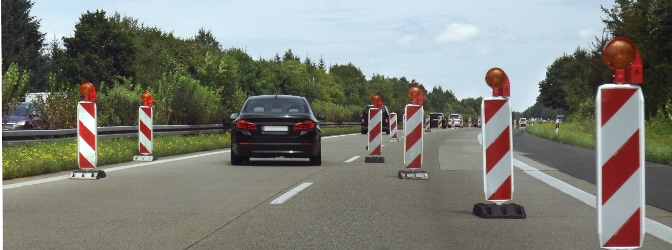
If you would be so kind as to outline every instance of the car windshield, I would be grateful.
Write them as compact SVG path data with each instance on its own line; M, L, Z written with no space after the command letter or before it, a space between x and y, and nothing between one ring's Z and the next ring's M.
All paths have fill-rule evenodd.
M456 119L461 117L458 115L450 115L451 120L452 119Z
M439 118L437 117L442 116L442 114L430 114L430 116L432 119Z
M12 111L11 115L14 116L27 116L29 113L29 107L26 105L18 105L20 106L16 106Z
M248 101L243 110L244 113L307 113L307 108L305 104L300 100L276 99L256 99Z

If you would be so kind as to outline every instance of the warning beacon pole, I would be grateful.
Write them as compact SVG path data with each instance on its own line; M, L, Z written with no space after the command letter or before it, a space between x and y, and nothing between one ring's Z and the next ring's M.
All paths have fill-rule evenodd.
M503 204L511 200L514 189L512 142L512 124L511 109L509 100L510 92L510 82L505 72L499 68L492 68L486 74L485 78L486 82L493 90L493 97L482 99L481 114L484 120L482 127L483 149L483 169L485 200L495 203L479 203L474 205L473 214L483 218L501 218L524 219L526 215L523 207L514 203Z
M417 86L413 86L407 91L413 103L405 106L404 123L404 163L407 169L398 171L398 177L401 179L415 179L428 180L428 174L426 171L420 170L422 165L423 139L423 115L424 111L423 107L424 99L424 95L421 88Z
M392 141L399 141L397 125L397 114L393 112L389 115L390 136L389 140Z
M77 120L78 118L77 131L78 162L79 170L72 171L71 179L98 179L106 177L106 173L101 170L95 171L97 164L97 141L97 117L96 94L95 87L89 82L83 82L80 86L80 94L84 97L84 101L79 101L77 109Z
M603 61L614 73L614 84L602 84L598 89L596 97L596 149L598 234L601 247L607 249L632 249L642 247L645 233L645 165L644 98L640 86L643 82L643 68L640 54L633 42L626 37L617 37L607 43L603 49Z
M154 161L156 158L152 155L153 147L153 107L152 109L153 101L152 96L148 92L144 92L140 95L143 105L139 107L139 128L138 132L139 146L139 155L134 155L134 161Z
M382 99L379 95L375 94L371 96L371 101L374 106L368 110L368 144L367 148L370 156L365 157L365 163L384 163L384 157L381 156L382 152L382 112L383 114L382 103L383 103Z

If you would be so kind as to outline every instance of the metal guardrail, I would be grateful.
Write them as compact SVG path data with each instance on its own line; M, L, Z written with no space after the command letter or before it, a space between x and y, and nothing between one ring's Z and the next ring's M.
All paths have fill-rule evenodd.
M2 130L2 142L3 146L10 145L24 144L30 142L43 141L66 138L73 138L77 136L77 129L71 129L47 130ZM158 135L163 134L169 135L180 134L215 133L222 133L230 129L231 124L206 124L204 125L153 125L153 132ZM102 137L137 137L138 131L138 126L115 126L113 127L98 127L98 135ZM320 125L324 127L349 126L355 126L361 124L358 122L346 122L342 123L324 122Z

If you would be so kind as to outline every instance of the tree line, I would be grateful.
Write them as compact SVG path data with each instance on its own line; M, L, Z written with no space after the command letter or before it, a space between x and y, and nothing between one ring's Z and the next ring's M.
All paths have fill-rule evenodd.
M353 63L326 65L323 58L301 58L290 49L271 58L253 58L242 48L224 48L207 29L201 28L190 38L176 37L173 33L139 23L137 19L116 13L110 14L103 10L88 11L82 14L74 28L74 35L45 41L44 34L39 32L39 18L29 15L33 3L28 0L2 0L3 50L3 75L12 76L2 86L13 91L3 91L3 103L20 101L26 92L56 92L45 108L54 109L53 102L77 101L77 86L84 81L92 82L99 92L99 125L132 125L135 120L140 93L147 90L154 96L156 124L187 124L218 123L230 113L238 111L247 96L263 94L288 94L305 96L317 111L328 113L327 119L331 121L358 121L363 106L370 103L371 94L379 94L390 110L401 113L410 100L406 92L412 86L420 86L426 93L425 109L431 111L468 113L474 116L480 112L480 99L470 98L458 100L451 91L435 87L429 93L421 83L402 77L391 77L375 74L368 77ZM44 110L52 117L66 115L54 110ZM48 128L70 125L42 124Z
M472 97L458 100L452 91L438 86L428 90L419 82L402 77L393 77L377 74L367 76L353 63L326 65L324 58L302 58L289 49L270 58L252 58L244 49L222 46L208 29L200 28L193 37L183 38L157 28L140 23L137 19L116 13L110 14L103 10L88 11L80 16L74 28L74 36L46 39L44 33L39 32L40 18L29 15L34 2L27 0L2 0L2 34L3 112L19 101L28 92L52 92L47 105L41 105L44 115L43 128L68 128L74 112L69 109L79 100L78 85L84 81L92 82L99 91L99 125L134 125L142 91L147 91L154 96L156 124L187 124L220 123L232 112L238 111L247 96L263 94L290 94L304 96L310 101L316 111L326 113L329 121L357 121L363 105L369 104L371 95L379 94L391 111L401 113L410 100L406 91L412 86L420 86L425 93L425 110L429 112L460 113L465 117L479 116L482 97ZM596 39L589 49L577 48L574 53L561 55L547 69L546 77L539 84L540 94L535 105L513 116L540 117L553 116L558 113L567 113L570 117L585 118L594 117L594 97L599 84L610 82L612 74L602 62L601 50L605 43L615 36L627 36L636 43L644 61L644 89L647 116L671 115L672 35L672 3L664 0L616 0L612 8L603 7L605 28L603 36Z
M537 117L543 108L552 108L561 113L565 112L573 119L593 119L595 114L595 95L600 84L613 82L613 73L605 65L602 59L602 50L606 43L613 38L622 36L627 37L634 42L641 54L644 70L644 82L641 86L645 99L645 111L648 119L663 117L672 118L672 2L665 0L615 0L614 7L600 7L606 16L602 20L605 25L602 37L596 38L588 49L578 48L571 54L564 54L547 67L546 78L539 83L540 94L537 100L538 105L528 108L522 115L528 117Z

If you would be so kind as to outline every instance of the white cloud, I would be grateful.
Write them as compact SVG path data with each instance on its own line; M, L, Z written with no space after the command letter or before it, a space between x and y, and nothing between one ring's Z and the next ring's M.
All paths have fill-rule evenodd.
M579 38L584 39L590 39L597 35L595 31L594 33L594 30L590 28L585 28L578 30L578 32L577 33Z
M417 35L413 34L408 34L402 37L403 38L398 39L396 43L402 47L407 48L411 47L413 44L417 43L419 39Z
M445 29L436 37L436 43L454 43L458 42L467 41L477 37L479 34L479 29L475 26L470 24L456 23L448 24Z

